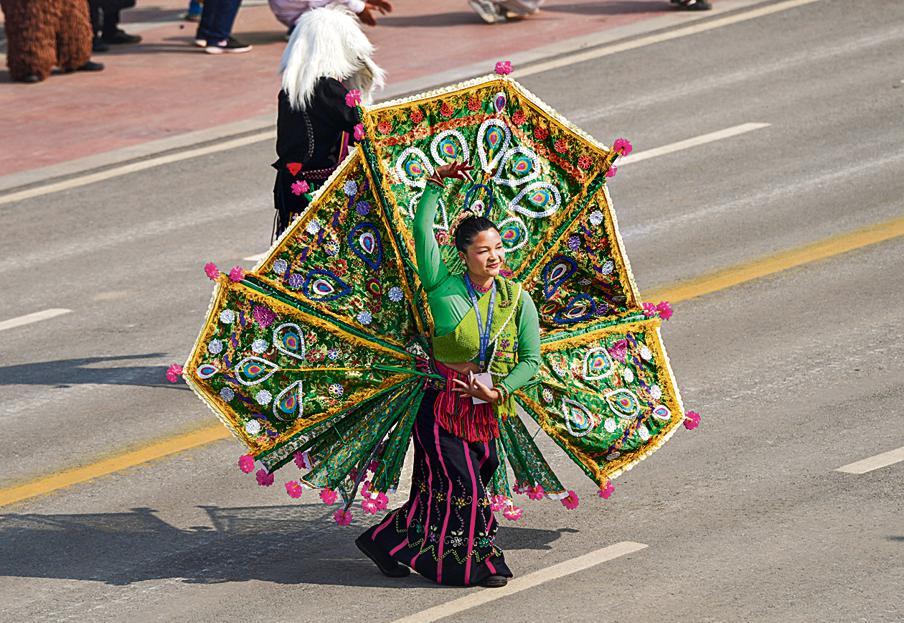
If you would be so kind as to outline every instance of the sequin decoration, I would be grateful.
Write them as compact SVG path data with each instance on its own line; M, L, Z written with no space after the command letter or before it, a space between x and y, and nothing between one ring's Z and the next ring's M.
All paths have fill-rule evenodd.
M416 147L409 147L401 153L396 162L396 172L401 182L410 187L414 187L423 188L426 183L426 178L433 174L434 169L425 153L420 149Z
M328 270L318 269L314 269L308 273L303 284L302 289L305 296L314 301L323 302L333 301L349 294L351 290L350 286L337 276Z
M559 209L561 202L561 196L557 188L548 182L534 182L523 189L513 198L509 204L510 209L531 218L542 218L552 215Z
M551 299L561 285L571 277L577 269L575 261L570 258L563 256L554 256L544 267L542 271L541 276L543 287L543 293L546 299Z
M567 398L563 398L562 403L562 410L565 423L569 433L575 437L582 437L586 435L599 424L598 419L585 407L581 404L573 400Z
M636 417L638 413L640 405L638 398L634 393L626 389L619 389L605 394L606 400L612 410L618 417L626 419L632 419Z
M364 262L367 266L373 270L379 269L383 258L383 251L382 242L379 231L376 226L368 222L363 222L352 228L347 237L348 244L353 253Z
M493 99L494 110L495 110L497 114L502 112L505 108L507 104L507 97L505 93L501 91L497 92Z
M518 217L508 217L497 224L501 239L506 252L514 251L524 246L529 241L529 235L527 229L523 220Z
M303 406L302 381L298 380L281 391L273 402L272 410L275 417L282 422L289 422L303 416Z
M196 375L198 379L204 380L213 377L219 370L217 366L210 364L203 364L198 366L196 370Z
M663 421L667 421L671 419L671 413L668 407L660 404L655 406L652 410L652 417Z
M470 151L467 144L467 140L461 132L456 130L447 130L437 134L431 143L430 150L435 162L441 165L454 161L466 162L470 160Z
M299 360L303 360L305 356L305 346L301 328L297 324L291 323L283 323L273 330L272 342L274 347L279 351L286 355Z
M236 364L234 368L236 379L240 384L247 386L251 386L259 384L272 376L279 368L276 364L258 357L250 356L243 359Z
M588 350L584 358L583 365L583 378L586 380L596 380L605 378L611 375L615 369L611 358L606 349L601 347L597 347Z
M488 173L492 172L496 165L511 143L511 132L504 122L497 119L487 119L480 127L477 134L477 150L482 169Z

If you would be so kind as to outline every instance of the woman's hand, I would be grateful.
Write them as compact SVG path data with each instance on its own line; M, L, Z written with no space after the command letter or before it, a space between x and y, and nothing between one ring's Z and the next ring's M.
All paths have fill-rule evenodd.
M469 163L454 161L453 162L440 166L435 169L435 174L442 178L451 178L472 181L470 173L473 168Z
M456 387L451 388L454 392L477 398L491 404L497 404L501 397L501 393L494 388L487 387L477 379L473 372L468 372L468 382L457 379L452 379Z

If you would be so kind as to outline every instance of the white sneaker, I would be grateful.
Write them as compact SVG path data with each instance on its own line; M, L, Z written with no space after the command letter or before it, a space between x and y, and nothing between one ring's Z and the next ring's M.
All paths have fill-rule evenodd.
M244 53L252 50L252 46L248 44L244 44L240 42L232 37L207 46L205 48L205 52L212 54L235 53Z
M505 15L499 11L499 7L489 0L469 0L469 5L485 23L492 24L506 21Z
M207 47L207 40L205 39L199 38L195 38L194 41L194 45L198 47L203 48Z

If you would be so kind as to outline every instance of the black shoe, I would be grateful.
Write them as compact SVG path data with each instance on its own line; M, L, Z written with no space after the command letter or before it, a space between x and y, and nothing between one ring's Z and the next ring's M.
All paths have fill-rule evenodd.
M499 588L503 587L507 585L508 580L505 576L497 575L490 575L478 584L481 586L488 588Z
M75 71L84 71L95 72L100 71L104 69L104 65L90 60L83 65L76 68Z
M118 29L113 35L105 35L101 37L104 43L115 45L130 44L138 44L142 39L142 37L138 35L131 35L120 29Z
M241 53L248 52L252 49L252 45L244 44L230 36L229 38L212 44L208 44L205 48L205 52L212 54L235 53Z
M109 46L99 37L94 37L92 41L92 52L104 52L109 51Z
M365 535L361 535L356 539L355 543L359 550L367 556L385 576L400 578L410 575L410 569L394 560L387 554L375 548Z
M41 77L35 74L30 74L25 76L18 81L25 83L31 84L38 83L42 81Z

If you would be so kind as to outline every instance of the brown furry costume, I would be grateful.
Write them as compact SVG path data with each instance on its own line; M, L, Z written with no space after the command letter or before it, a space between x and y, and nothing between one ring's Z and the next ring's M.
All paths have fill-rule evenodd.
M86 0L0 0L0 5L5 16L5 26L7 42L7 63L13 80L22 80L33 74L42 80L48 77L55 65L66 71L77 69L90 60L92 41L92 32Z

